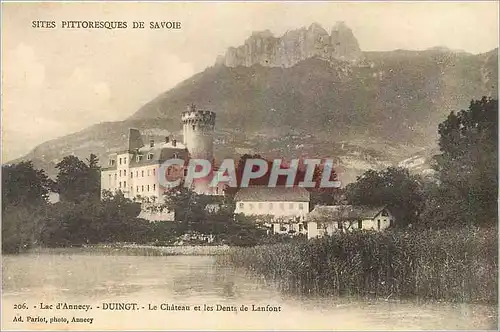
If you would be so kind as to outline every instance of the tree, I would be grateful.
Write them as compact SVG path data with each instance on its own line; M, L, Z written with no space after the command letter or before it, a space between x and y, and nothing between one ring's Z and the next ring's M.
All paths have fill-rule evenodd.
M472 100L468 110L462 110L456 114L452 111L445 121L439 125L438 130L440 136L439 143L441 154L434 156L434 167L438 175L439 185L434 188L434 194L428 204L428 209L436 219L449 223L468 223L489 224L496 223L497 217L498 158L498 100L484 97L480 100Z
M140 209L140 204L125 198L121 192L114 194L110 192L104 192L102 201L86 196L78 202L68 201L61 201L55 204L47 214L40 235L40 241L44 246L55 247L86 244L137 241L141 239L140 235L147 231L146 225L137 219Z
M43 218L47 209L45 205L32 206L19 204L21 205L11 205L3 206L2 217L2 253L18 253L23 250L30 248L39 241L39 235L45 221Z
M174 212L176 220L181 221L186 225L192 223L202 221L206 216L206 210L205 212L206 201L204 201L203 196L198 194L191 189L183 186L173 188L165 193L165 202L160 208L165 208L169 211Z
M415 175L410 175L407 169L401 168L390 167L382 171L368 170L363 175L358 177L356 182L348 185L346 188L346 197L348 202L353 205L382 206L387 205L395 216L397 226L403 226L417 221L422 210L424 197L421 179Z
M54 188L54 182L48 178L43 170L36 170L30 160L16 164L3 166L2 169L2 253L17 253L22 250L28 248L36 242L40 227L42 222L41 218L46 210L48 194Z
M11 165L2 166L2 207L4 208L10 205L38 205L47 203L47 200L49 192L54 189L54 182L48 178L44 171L35 169L31 161L25 161Z
M99 165L99 160L95 154L91 153L88 159L86 159L88 167L88 179L89 181L87 185L87 189L90 195L94 197L100 197L101 189L100 177L101 173L101 169Z
M75 156L67 156L55 166L59 171L57 178L57 187L62 201L68 201L77 202L87 196L98 199L100 195L100 176L99 167L97 166L98 160L94 154L91 154L87 164Z

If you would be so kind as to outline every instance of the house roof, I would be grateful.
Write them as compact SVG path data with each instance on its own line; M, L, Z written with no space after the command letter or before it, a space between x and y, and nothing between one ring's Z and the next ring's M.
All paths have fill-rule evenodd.
M340 205L330 206L322 206L318 205L312 210L308 216L308 219L325 218L325 217L332 221L338 221L368 219L372 219L376 217L380 212L386 208L386 206L369 207L367 206Z
M235 201L286 201L309 202L310 198L310 194L305 188L299 187L278 187L256 186L250 186L252 187L243 188L239 189L235 196Z

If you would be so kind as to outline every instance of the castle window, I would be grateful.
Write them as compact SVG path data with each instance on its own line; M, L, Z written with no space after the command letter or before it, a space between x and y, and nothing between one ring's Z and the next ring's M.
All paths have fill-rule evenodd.
M192 125L192 129L195 130L195 125Z
M119 170L119 175L121 178L122 174L122 170Z
M122 171L124 172L124 176L126 176L126 170Z
M299 203L299 210L303 210L304 208L303 204L301 203Z
M119 188L121 188L121 186L122 182L120 180L119 184Z
M245 208L244 207L244 203L239 203L240 210L241 209Z
M153 191L157 190L156 189L156 185L154 183L153 185Z
M124 158L124 164L127 164L127 158Z
M130 172L130 178L133 178L133 172Z
M294 208L294 204L292 203L289 204L289 209L293 210Z
M153 158L153 154L151 153L150 152L147 156L147 160L152 160Z
M126 185L126 181L123 182L123 186L125 189Z
M131 185L130 189L131 195L133 192L133 187Z
M136 186L136 192L139 192L139 186Z
M138 171L136 171L136 179L138 176Z
M155 176L155 169L151 170L153 171L153 176Z
M110 161L109 159L109 163L112 167L115 163L115 160L111 159Z
M141 171L142 177L144 177L144 170Z
M119 158L119 163L121 166L122 162L122 158Z
M142 192L144 192L144 185L142 185L141 188Z
M149 193L150 189L150 185L147 185L147 190Z
M147 172L147 176L150 176L150 170L148 168Z

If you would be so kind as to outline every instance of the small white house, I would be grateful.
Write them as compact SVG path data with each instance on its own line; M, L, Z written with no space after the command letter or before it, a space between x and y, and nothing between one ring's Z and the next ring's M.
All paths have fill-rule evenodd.
M241 213L245 215L262 217L266 222L267 225L272 227L273 233L292 233L297 234L299 233L306 234L307 230L305 226L305 217L309 212L310 194L305 188L299 187L291 187L293 188L283 187L252 186L247 188L241 188L235 196L236 205L235 210L236 214Z
M331 234L336 231L348 231L356 229L361 230L372 230L381 231L393 225L394 221L394 216L386 206L376 207L357 206L347 205L337 205L335 206L316 206L307 217L307 229L308 239Z

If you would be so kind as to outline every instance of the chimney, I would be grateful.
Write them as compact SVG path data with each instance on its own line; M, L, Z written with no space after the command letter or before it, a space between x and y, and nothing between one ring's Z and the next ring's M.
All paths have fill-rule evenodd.
M151 139L150 142L150 147L154 147L154 140Z
M173 139L172 142L172 146L175 147L176 147L176 141L177 143L176 139Z
M169 143L169 136L165 136L165 143Z

